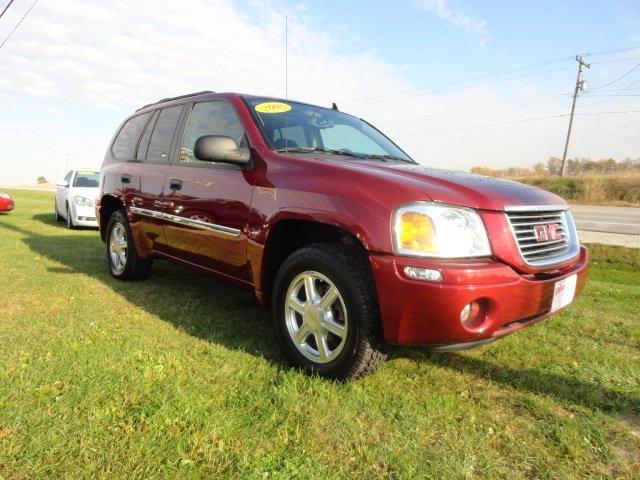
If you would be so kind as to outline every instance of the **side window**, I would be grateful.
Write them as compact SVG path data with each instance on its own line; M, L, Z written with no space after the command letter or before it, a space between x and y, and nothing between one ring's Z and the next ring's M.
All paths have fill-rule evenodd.
M368 154L376 154L385 155L387 152L366 135L355 128L345 124L336 124L333 128L329 128L320 130L324 147L329 149L334 148L336 149L347 148L354 152L365 152Z
M196 159L193 152L196 140L200 137L206 135L219 135L232 137L239 146L245 141L245 135L244 130L233 107L228 103L224 101L201 102L194 105L188 120L185 130L181 147L179 160L182 162L193 163L201 162Z
M134 158L134 154L139 137L151 114L150 112L133 117L127 121L118 134L112 146L112 153L117 159L126 160Z
M157 119L159 110L153 111L153 116L147 124L146 128L140 140L136 156L136 160L145 161L147 153L151 136Z
M155 127L151 136L146 157L147 161L154 162L169 162L170 149L173 137L183 106L179 105L177 106L165 108L161 110L155 125Z

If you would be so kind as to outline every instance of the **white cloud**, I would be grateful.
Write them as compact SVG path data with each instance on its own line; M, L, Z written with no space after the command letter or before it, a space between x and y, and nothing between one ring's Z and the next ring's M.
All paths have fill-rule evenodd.
M478 40L481 45L485 45L488 39L486 32L486 24L484 20L480 20L466 14L459 10L453 9L449 6L445 0L414 0L414 3L418 8L435 13L439 18L456 27L458 27L474 35Z
M0 158L0 183L29 181L44 173L47 178L63 174L66 152L71 152L71 164L99 165L105 148L119 122L137 107L164 97L206 89L284 96L284 15L268 0L254 0L251 12L241 12L231 0L154 1L148 0L95 3L81 0L61 0L54 2L40 2L0 53L0 144L4 145ZM508 104L550 94L522 80L456 90L445 93L400 94L416 90L418 86L407 81L398 66L380 59L373 52L345 53L341 36L320 27L308 9L289 9L289 97L328 106L334 101L344 110L370 120L408 150L418 161L435 166L466 169L476 165L530 165L562 152L567 118L489 128L458 129L568 112L568 99L554 99L543 103L513 107ZM570 154L590 157L638 155L640 139L630 134L629 117L617 116L576 117ZM0 39L28 7L29 0L16 0L0 26ZM605 109L640 109L640 102L622 104L604 103ZM573 71L567 75L567 85L573 83ZM363 103L355 100L373 98Z

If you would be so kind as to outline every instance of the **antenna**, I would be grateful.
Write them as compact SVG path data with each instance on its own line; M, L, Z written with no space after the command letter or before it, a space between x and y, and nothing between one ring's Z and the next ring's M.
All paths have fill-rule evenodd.
M288 101L288 16L285 16L285 101Z
M285 102L288 106L288 16L285 15ZM285 132L287 131L288 125L288 113L285 109ZM288 145L288 140L286 136L284 136L285 146L285 152L287 151Z

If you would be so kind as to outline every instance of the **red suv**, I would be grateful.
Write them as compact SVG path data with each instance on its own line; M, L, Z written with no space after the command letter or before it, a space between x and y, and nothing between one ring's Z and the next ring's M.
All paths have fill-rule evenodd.
M108 267L115 279L138 280L148 277L154 258L170 259L220 277L253 291L260 304L272 309L276 335L288 359L305 370L332 378L349 379L371 372L385 357L385 344L424 345L436 351L451 351L485 344L540 321L569 304L581 291L586 280L587 251L579 245L575 225L566 203L554 194L510 181L428 168L419 164L373 126L363 120L337 110L292 101L228 93L203 92L163 100L140 109L122 123L110 145L102 167L97 211L102 239L106 242Z

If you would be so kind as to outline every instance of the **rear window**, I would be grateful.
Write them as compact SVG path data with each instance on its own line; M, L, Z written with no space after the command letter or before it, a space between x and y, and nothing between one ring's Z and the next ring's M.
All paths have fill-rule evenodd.
M95 171L78 171L75 177L73 184L74 187L98 187L99 183L99 172Z
M143 114L133 117L126 122L118 134L112 146L112 154L118 159L126 160L133 159L138 140L143 129L152 112L148 112Z

